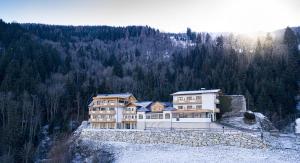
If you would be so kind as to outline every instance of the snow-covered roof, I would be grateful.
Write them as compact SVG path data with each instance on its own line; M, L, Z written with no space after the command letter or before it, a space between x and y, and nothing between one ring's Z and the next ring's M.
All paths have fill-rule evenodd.
M220 89L213 89L211 90L202 90L188 91L182 91L176 92L170 95L182 95L197 94L212 93L217 93L221 91Z
M134 103L138 106L145 107L146 108L152 104L152 101L142 101Z
M174 105L170 102L160 102L166 107L172 107Z
M90 106L88 107L93 106L93 102L92 100L88 106Z
M133 95L130 93L119 93L117 94L98 94L97 97L115 97L124 98L128 98Z
M172 111L177 110L175 108L171 107L167 107L163 109L165 110L163 111Z
M137 112L149 112L150 110L150 109L143 107L141 107L137 109Z

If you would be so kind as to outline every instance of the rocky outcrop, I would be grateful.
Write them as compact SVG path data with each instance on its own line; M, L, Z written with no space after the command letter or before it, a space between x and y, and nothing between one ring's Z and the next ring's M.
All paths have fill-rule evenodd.
M224 105L227 105L225 111L223 115L223 117L234 116L239 116L243 115L243 114L246 110L246 100L244 96L242 95L223 95L221 98L225 100L225 103L229 103ZM220 104L223 105L225 104ZM221 109L223 109L222 107Z

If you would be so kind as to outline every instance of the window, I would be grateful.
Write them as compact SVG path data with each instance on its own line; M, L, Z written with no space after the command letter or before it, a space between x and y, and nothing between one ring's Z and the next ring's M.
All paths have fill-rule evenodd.
M158 119L159 118L157 114L151 114L151 119Z
M183 109L183 106L178 106L178 109Z
M170 114L168 113L165 114L165 119L170 119Z
M194 116L196 118L201 118L201 114L197 113L195 113Z
M202 105L196 105L196 109L200 110L201 108L202 110Z
M196 96L196 100L199 101L203 100L202 99L202 97L200 96Z
M114 108L109 108L110 111L114 111Z
M159 114L159 119L163 119L163 114Z
M150 119L150 115L146 115L146 119Z
M100 105L101 103L101 101L97 101L97 105Z
M178 97L178 100L181 101L183 100L183 97Z
M187 109L192 109L194 107L190 106L187 106Z
M104 111L106 110L106 108L102 108L99 110Z
M189 101L192 100L192 97L187 97L188 102Z
M185 115L182 113L180 113L179 116L179 118L185 118Z

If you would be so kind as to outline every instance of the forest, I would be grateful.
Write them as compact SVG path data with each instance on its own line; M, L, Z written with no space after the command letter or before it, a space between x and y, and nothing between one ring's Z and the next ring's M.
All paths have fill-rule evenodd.
M300 70L299 35L294 29L289 27L275 32L253 37L228 33L221 34L203 33L197 33L188 28L186 33L164 33L147 26L112 27L108 26L66 26L35 24L4 23L1 19L0 24L0 162L33 162L39 141L39 134L43 126L49 124L51 133L69 133L84 120L88 119L88 106L92 97L100 93L108 93L131 92L140 100L151 100L170 101L172 92L183 90L191 90L220 88L224 94L243 94L247 99L247 106L249 110L261 112L275 123L283 121L296 112L296 97L299 93Z

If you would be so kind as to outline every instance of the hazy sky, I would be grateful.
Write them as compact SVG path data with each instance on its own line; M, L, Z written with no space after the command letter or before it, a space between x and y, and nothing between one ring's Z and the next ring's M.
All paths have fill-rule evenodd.
M187 27L191 27L194 31L226 32L230 31L235 32L270 31L288 26L300 26L300 0L0 0L0 18L7 22L15 21L22 23L39 23L69 25L111 25L115 26L138 25L148 25L159 29L163 31L172 32L185 32Z

